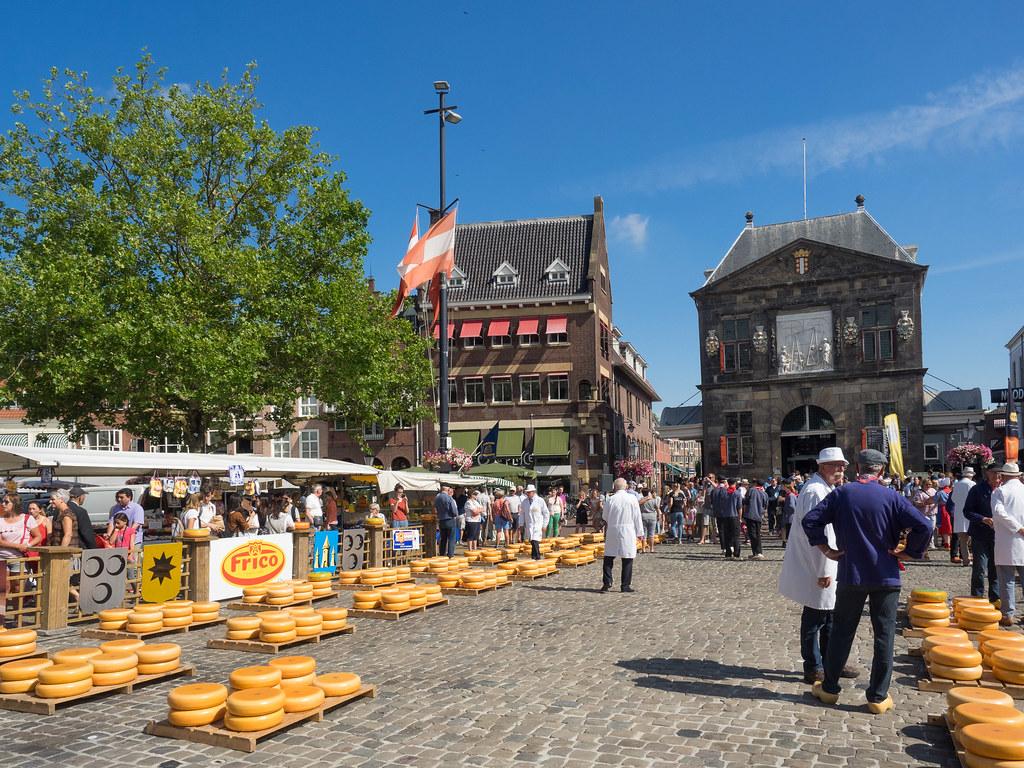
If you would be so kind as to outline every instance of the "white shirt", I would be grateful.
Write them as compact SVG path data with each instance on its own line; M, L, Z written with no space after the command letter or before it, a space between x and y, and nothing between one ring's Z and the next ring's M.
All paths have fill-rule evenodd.
M321 500L316 494L310 493L306 498L305 505L306 515L308 519L321 518L323 514Z
M211 504L200 505L198 509L194 508L185 510L184 515L184 527L188 529L206 528L214 515L215 507Z
M643 535L644 531L639 503L635 495L626 490L613 493L605 504L603 516L606 523L604 556L608 557L635 558L637 550L637 539Z
M778 591L785 597L802 605L820 610L832 610L835 605L836 583L838 563L829 559L816 547L811 546L802 527L802 518L834 489L820 474L816 473L804 485L799 494L789 536L787 540ZM831 523L825 529L829 546L834 549L837 544ZM829 588L818 587L817 579L828 576L832 579Z
M953 523L953 533L966 533L968 529L968 522L964 514L964 507L969 491L976 483L971 479L964 477L953 485L951 493L951 498L954 506Z
M1024 566L1024 536L1018 532L1024 527L1024 487L1019 478L1010 478L999 487L992 492L991 503L995 534L994 557L996 566Z
M523 527L526 529L527 541L540 541L543 537L544 530L550 519L547 503L535 493L532 501L528 495L524 495L521 510Z

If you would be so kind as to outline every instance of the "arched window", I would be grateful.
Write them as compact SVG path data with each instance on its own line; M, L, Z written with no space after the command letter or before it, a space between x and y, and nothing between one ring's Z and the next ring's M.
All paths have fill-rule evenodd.
M405 470L410 468L411 464L409 460L403 457L397 457L392 461L391 465L391 469L397 471Z
M829 412L817 406L807 405L792 410L784 419L781 426L782 433L829 432L835 431L835 421Z
M593 389L591 383L587 380L581 380L578 385L579 395L579 400L584 401L588 401L592 399L593 395Z

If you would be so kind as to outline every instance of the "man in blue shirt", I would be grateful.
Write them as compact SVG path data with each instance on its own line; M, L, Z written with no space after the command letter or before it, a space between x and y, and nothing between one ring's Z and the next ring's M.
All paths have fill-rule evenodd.
M819 548L828 558L838 562L836 601L824 668L824 682L814 682L812 694L824 703L835 704L840 692L839 678L848 658L864 605L867 600L874 639L874 650L869 683L866 692L869 712L882 714L895 706L888 693L892 672L896 612L901 584L899 560L924 559L932 534L932 524L901 495L892 492L877 482L886 465L885 455L875 450L860 451L857 459L858 481L838 487L804 516L802 526L810 544ZM833 527L838 549L829 548L825 528L830 523ZM909 529L905 550L897 550L903 530Z
M998 488L1001 481L1000 464L992 463L986 469L985 478L974 485L968 492L964 505L963 513L967 521L973 559L971 581L971 597L985 597L985 584L987 579L988 599L993 602L998 598L998 590L996 586L996 570L994 554L994 526L991 507L991 497L993 489Z
M133 501L133 490L126 487L119 490L116 494L116 503L109 512L106 534L108 538L114 529L114 517L120 513L124 513L128 519L128 526L135 526L135 543L136 547L142 546L143 532L145 528L145 514L143 508L137 503Z
M434 498L434 508L437 518L439 534L439 556L454 557L457 530L456 525L458 510L453 495L453 490L451 486L442 486L441 490Z

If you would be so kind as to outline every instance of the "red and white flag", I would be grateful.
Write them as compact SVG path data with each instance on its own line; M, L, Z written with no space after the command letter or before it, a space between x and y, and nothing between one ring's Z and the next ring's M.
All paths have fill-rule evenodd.
M455 219L457 208L453 210L429 228L423 238L417 239L418 224L414 223L406 256L397 268L400 278L399 291L392 314L392 318L400 312L405 300L416 287L444 272L450 277L454 262Z

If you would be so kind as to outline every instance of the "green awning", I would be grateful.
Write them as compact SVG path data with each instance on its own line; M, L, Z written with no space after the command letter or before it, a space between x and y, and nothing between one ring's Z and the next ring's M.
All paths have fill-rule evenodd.
M525 429L503 429L499 431L496 452L497 457L518 457L523 453L523 449L525 433Z
M565 427L555 427L551 428L537 428L534 432L534 448L533 453L537 456L566 456L569 452L569 429Z
M686 474L685 470L677 465L673 464L669 462L662 462L663 466L668 468L671 472L679 474L684 475Z
M479 444L480 440L480 430L454 430L450 432L450 436L452 443L452 447L461 449L471 454L475 451Z

